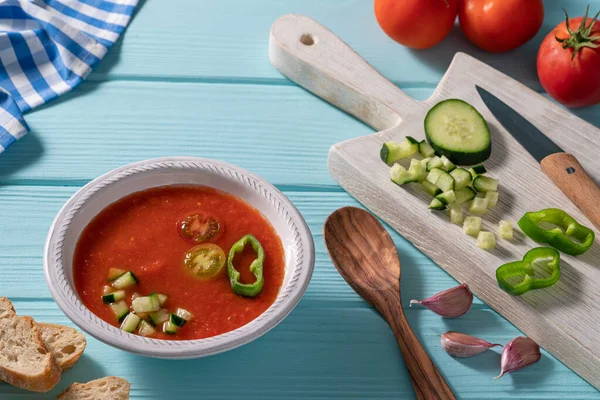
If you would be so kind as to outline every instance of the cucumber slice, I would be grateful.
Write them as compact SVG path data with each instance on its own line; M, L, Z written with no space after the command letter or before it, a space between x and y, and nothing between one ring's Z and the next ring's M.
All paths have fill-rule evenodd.
M434 198L431 202L428 208L434 210L444 210L446 209L446 205L436 198Z
M463 231L468 235L476 237L481 230L482 225L482 221L480 217L470 216L469 216L464 219L463 227Z
M440 175L435 184L438 187L444 192L452 190L456 189L455 188L455 182L453 177L448 173L444 171L440 174Z
M432 146L428 144L426 140L424 140L419 143L419 151L422 156L428 158L428 157L432 157L435 155L435 151Z
M121 269L117 268L113 268L111 267L108 272L107 280L110 282L114 281L115 280L126 273L128 271Z
M159 311L151 313L148 314L148 318L155 324L153 325L158 325L165 322L169 320L170 314L166 309L160 309Z
M440 194L435 197L437 199L444 204L447 205L454 202L457 199L453 190L449 190Z
M498 233L501 238L510 240L514 238L513 231L513 225L511 221L507 220L501 220L499 223Z
M449 206L449 213L450 219L452 223L460 225L464 222L464 218L461 206L455 203Z
M137 327L140 322L141 319L136 315L132 313L129 313L125 318L122 323L120 329L126 332L133 333Z
M441 189L440 189L429 181L426 180L422 182L421 183L425 191L432 196L437 196L437 195L442 193Z
M142 319L139 323L139 325L138 334L142 336L149 336L155 333L156 333L156 331L152 325L146 321Z
M125 301L122 300L115 303L110 304L110 307L114 314L117 319L118 322L121 323L129 313L129 308L125 302Z
M478 175L473 181L473 188L479 192L497 191L499 181L496 179L481 175Z
M464 188L468 186L468 185L471 181L472 180L471 175L466 169L462 168L456 168L450 172L450 175L454 178L455 182L455 190L459 190Z
M426 138L437 154L444 155L455 164L462 165L472 165L486 160L491 155L491 140L489 128L485 120L474 107L462 100L456 99L449 99L438 103L429 111L425 118L425 126Z
M492 232L484 231L480 231L477 237L477 246L482 249L494 249L496 246L496 242L494 233Z
M489 191L485 193L485 197L484 197L488 202L488 207L492 207L492 208L496 206L498 201L499 195L499 193L495 191Z
M487 210L488 205L488 201L484 198L476 197L471 201L471 203L469 207L469 212L475 215L484 215Z
M123 300L125 297L125 291L121 290L116 291L102 296L103 301L105 304L109 304L117 302Z
M158 311L160 309L160 305L159 300L157 295L153 293L149 296L139 297L133 300L132 305L133 310L137 313L149 313Z
M482 164L480 165L474 166L469 169L469 171L472 177L472 179L475 179L476 176L484 174L487 172L486 168Z
M440 176L444 173L446 172L441 169L437 168L433 168L429 173L426 179L429 182L435 185Z
M417 181L421 182L425 180L428 174L425 167L422 165L421 161L416 159L412 159L410 165L408 169L408 171Z
M453 171L456 167L446 156L442 155L440 158L442 162L443 166L442 168L446 171L449 172Z
M455 194L456 198L455 203L460 204L458 205L463 204L471 200L476 197L476 192L472 189L470 187L466 187L464 188L459 190L455 190Z
M170 323L178 327L183 327L186 323L187 321L183 318L177 315L172 313L171 315L170 313Z
M174 335L177 333L178 329L178 327L170 322L171 321L168 321L163 324L163 331L165 334Z
M442 169L444 165L442 160L440 157L436 156L432 158L431 159L427 164L427 171L430 171L435 168Z
M419 142L413 138L408 136L401 142L385 142L382 146L380 153L380 157L386 164L390 164L402 158L405 158L419 151Z
M412 182L416 182L418 180L412 174L399 164L395 164L390 170L390 177L393 182L398 185L401 185Z
M191 320L193 316L190 312L186 310L178 307L175 314L186 321L190 321Z
M125 289L132 286L136 285L139 281L131 271L129 271L124 274L115 280L112 284L113 287L117 289Z
M161 307L167 302L168 298L168 296L164 294L160 293L157 294L159 302Z

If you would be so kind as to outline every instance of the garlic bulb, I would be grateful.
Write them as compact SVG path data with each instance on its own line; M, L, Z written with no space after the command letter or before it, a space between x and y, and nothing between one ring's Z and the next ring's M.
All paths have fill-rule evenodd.
M500 344L493 344L479 338L458 332L449 331L441 335L441 343L444 350L450 355L454 357L470 357L481 353L492 347L501 346Z
M451 318L460 316L466 313L471 307L473 300L473 295L466 284L464 283L458 286L441 292L425 300L411 300L410 304L420 304L428 308L434 312L442 316Z

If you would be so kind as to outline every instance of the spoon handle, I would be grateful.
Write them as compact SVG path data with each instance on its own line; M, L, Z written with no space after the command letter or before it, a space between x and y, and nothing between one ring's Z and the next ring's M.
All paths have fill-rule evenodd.
M380 311L392 329L401 350L405 362L411 376L412 382L417 398L425 400L440 399L455 399L454 394L429 357L418 340L407 321L401 306L397 307L395 305L391 307L378 307ZM391 304L401 304L399 298ZM386 302L388 306L391 302Z

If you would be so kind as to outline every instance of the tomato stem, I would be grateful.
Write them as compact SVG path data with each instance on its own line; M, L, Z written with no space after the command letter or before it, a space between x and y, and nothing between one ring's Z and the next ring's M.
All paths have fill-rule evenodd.
M566 23L566 29L569 35L567 38L560 38L555 35L555 39L562 44L563 49L573 48L572 61L576 56L580 49L585 47L592 48L598 48L600 45L595 43L596 41L600 40L600 36L591 36L592 30L600 15L600 11L592 18L590 24L586 26L586 23L588 19L589 5L588 5L580 25L574 32L569 25L569 18L565 9L562 10L565 14Z

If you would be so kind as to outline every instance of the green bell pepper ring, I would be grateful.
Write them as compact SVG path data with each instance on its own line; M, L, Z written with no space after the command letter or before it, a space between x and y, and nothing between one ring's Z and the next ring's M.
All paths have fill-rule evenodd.
M247 297L255 297L261 292L264 284L263 272L264 252L262 245L252 234L247 234L235 243L232 246L228 254L227 267L227 272L230 279L230 284L233 292L239 295ZM251 263L249 269L254 275L256 279L254 283L246 284L240 282L240 273L233 267L233 261L236 254L242 251L247 244L251 246L257 255L256 259Z
M518 225L525 234L536 242L546 243L564 253L571 255L578 255L582 254L592 246L595 236L594 232L590 229L580 224L572 217L564 211L556 208L550 208L535 212L528 212L518 221ZM543 229L537 224L541 222L547 222L558 226L552 229Z
M560 279L560 254L556 249L545 247L538 247L527 252L524 256L522 261L510 262L499 267L496 271L496 277L499 285L502 289L511 294L517 296L522 294L530 290L544 288L554 285Z

